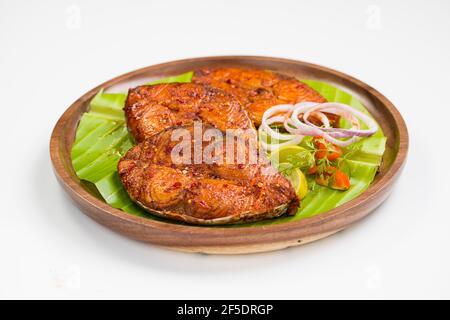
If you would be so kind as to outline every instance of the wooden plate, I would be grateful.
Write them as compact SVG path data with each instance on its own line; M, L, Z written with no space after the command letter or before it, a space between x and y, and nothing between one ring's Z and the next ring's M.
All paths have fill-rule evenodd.
M323 238L347 227L366 216L386 199L405 162L408 146L408 134L404 120L391 102L380 93L366 84L350 76L334 70L305 62L276 58L248 56L223 56L181 60L147 67L125 74L108 81L89 91L72 104L61 117L54 128L50 143L50 152L54 170L59 182L81 210L96 221L131 238L171 248L185 251L220 254L248 253L275 250L306 243ZM83 112L87 110L90 101L101 88L112 91L122 91L152 79L183 73L203 66L247 66L267 69L294 76L301 79L311 79L327 82L348 92L359 99L378 121L387 137L387 146L380 172L371 186L363 194L339 207L317 216L293 222L258 227L238 228L204 227L174 224L133 216L106 204L96 192L78 179L71 164L70 152L79 120Z

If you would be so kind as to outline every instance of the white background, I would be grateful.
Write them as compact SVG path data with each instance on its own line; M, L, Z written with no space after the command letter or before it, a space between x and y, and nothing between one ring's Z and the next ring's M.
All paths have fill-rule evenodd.
M226 1L11 1L0 0L1 175L0 240L0 298L368 298L450 298L450 187L449 139L450 37L450 1L443 1ZM353 227L327 239L301 247L270 253L241 256L212 256L174 252L130 240L95 223L74 207L57 183L52 173L48 148L50 133L57 119L74 100L99 83L133 69L180 58L227 54L267 55L303 60L320 64L348 73L375 87L393 101L404 117L409 127L411 143L407 165L392 195L375 213Z

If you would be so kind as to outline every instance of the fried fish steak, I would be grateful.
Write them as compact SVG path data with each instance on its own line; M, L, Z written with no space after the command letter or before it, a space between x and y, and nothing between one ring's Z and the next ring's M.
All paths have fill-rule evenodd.
M252 120L256 126L260 126L264 112L269 108L275 105L282 104L293 104L305 101L317 102L321 103L327 101L320 94L305 84L292 77L290 77L266 70L235 68L203 68L195 71L192 81L199 84L209 85L223 90L235 96L247 110ZM332 123L338 119L335 115L328 116Z
M200 160L196 158L195 152L186 152L187 149L192 151L198 142L195 138L195 124L186 126L169 128L147 139L128 151L118 164L119 176L130 197L148 211L162 217L194 224L226 224L247 222L276 217L286 213L295 215L299 201L290 182L277 171L264 156L259 156L258 148L253 148L248 144L254 139L233 139L233 148L226 147L227 139L222 135L215 135L215 139L202 139L201 144L203 152ZM183 150L176 149L180 142L173 137L187 136ZM238 150L244 150L244 161L239 162L238 154ZM214 128L210 126L203 126L202 131L206 135L206 130Z
M174 126L187 125L191 124L195 121L202 121L222 130L237 128L244 129L252 129L253 125L247 113L236 98L220 89L207 87L200 84L188 83L172 83L140 86L130 90L124 107L128 127L136 142L140 142L163 130Z

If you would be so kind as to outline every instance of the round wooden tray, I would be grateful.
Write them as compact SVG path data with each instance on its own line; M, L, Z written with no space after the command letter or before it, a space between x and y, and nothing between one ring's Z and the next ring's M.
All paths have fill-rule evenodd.
M408 134L404 120L391 102L380 93L366 84L350 76L334 70L305 62L276 58L252 56L222 56L181 60L147 67L125 74L108 81L89 91L72 104L64 113L56 124L51 137L50 150L54 170L59 182L81 210L96 221L130 238L184 251L220 254L248 253L275 250L306 243L323 238L347 227L366 216L386 199L405 162L408 146ZM183 73L203 66L242 66L263 68L294 76L301 79L311 79L327 82L348 92L359 99L377 120L387 137L387 146L380 172L371 186L363 194L339 207L314 217L292 222L266 226L234 228L204 227L174 224L133 216L106 204L99 195L78 179L71 164L70 152L79 120L83 112L87 110L90 101L101 88L114 92L122 91L152 79Z

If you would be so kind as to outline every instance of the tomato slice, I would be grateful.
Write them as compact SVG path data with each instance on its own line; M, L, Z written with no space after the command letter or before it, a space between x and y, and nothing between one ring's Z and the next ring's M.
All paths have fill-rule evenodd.
M345 173L333 166L329 166L319 172L319 168L316 166L314 167L307 173L316 174L315 180L317 184L331 188L337 190L348 190L350 187L350 182L349 178Z
M328 142L323 138L321 137L314 137L313 140L314 145L316 148L315 156L316 160L322 159L326 157L329 161L333 161L337 159L342 156L342 150L338 146Z
M341 157L343 152L342 152L341 148L336 145L331 144L331 146L328 151L328 155L327 156L328 160L332 161L336 160L340 157Z
M350 187L350 182L349 178L345 173L340 170L336 169L336 170L333 175L333 179L331 179L331 183L328 185L332 188L338 190L348 190Z

